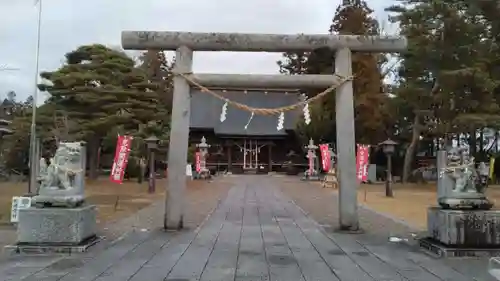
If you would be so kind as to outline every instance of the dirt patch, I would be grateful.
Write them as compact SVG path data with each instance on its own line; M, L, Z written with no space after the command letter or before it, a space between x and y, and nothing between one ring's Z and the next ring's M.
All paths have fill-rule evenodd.
M319 183L301 181L296 177L285 177L279 179L279 186L281 191L289 197L311 217L319 223L327 228L337 228L339 219L338 212L338 200L337 191L330 188L322 188ZM387 217L363 208L359 208L359 220L361 228L369 233L378 234L385 236L390 235L407 235L415 230L407 225L397 222ZM398 208L392 205L388 208Z
M427 208L433 206L437 206L437 190L435 183L421 184L401 184L397 183L393 184L394 198L385 197L385 185L381 183L379 184L362 184L358 190L358 203L364 206L368 207L368 209L359 208L360 219L360 223L363 228L381 232L388 231L392 233L409 230L408 226L415 230L426 230L427 226ZM330 188L322 188L319 183L311 182L302 182L295 178L283 179L284 183L281 186L281 190L289 196L300 206L316 220L321 224L334 225L338 225L338 191ZM494 202L500 202L500 186L490 186L487 191L488 198ZM500 209L500 205L493 208ZM395 221L387 217L395 218Z
M427 228L427 208L433 206L437 206L437 188L435 183L423 184L404 184L397 183L393 184L394 198L385 197L385 185L383 184L364 184L360 186L358 193L358 202L380 212L388 214L403 220L419 229L424 230ZM494 202L500 202L500 186L492 186L487 189L487 197ZM499 205L493 208L499 208Z
M149 194L147 191L147 183L141 184L134 182L126 182L120 185L111 183L106 177L95 181L88 181L85 190L87 201L91 204L96 204L98 211L98 223L107 222L128 215L149 205L163 194L163 186L165 186L164 180L158 181L159 192L155 194ZM10 219L10 211L11 201L13 196L21 196L27 192L27 183L0 183L0 222L8 222Z
M358 202L384 214L388 214L404 221L418 229L425 230L427 223L427 208L431 206L435 206L437 201L436 185L428 184L423 185L411 184L404 185L400 184L394 184L393 189L394 197L385 197L385 184L363 184L359 187L358 194Z

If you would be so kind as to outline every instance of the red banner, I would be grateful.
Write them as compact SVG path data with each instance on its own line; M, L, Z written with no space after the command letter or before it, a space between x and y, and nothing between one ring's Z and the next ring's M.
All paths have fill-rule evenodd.
M363 145L357 144L357 151L356 164L357 178L359 182L365 182L368 180L368 176L369 154L369 145Z
M201 151L200 153L199 151L195 153L195 169L198 174L201 170Z
M328 144L320 144L319 147L321 155L322 163L322 167L325 172L327 172L330 170L331 164L330 157L331 159L331 157Z
M117 143L114 160L110 176L110 181L117 183L122 183L126 167L128 163L128 159L133 138L132 136L118 136Z

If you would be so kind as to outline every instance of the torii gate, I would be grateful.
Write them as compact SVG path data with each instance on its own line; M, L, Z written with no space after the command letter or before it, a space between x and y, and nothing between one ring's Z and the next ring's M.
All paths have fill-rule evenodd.
M164 220L165 229L183 229L184 200L186 185L185 168L187 164L187 157L190 117L190 84L187 78L207 87L228 87L237 88L241 87L264 88L327 88L339 82L340 77L350 77L352 73L351 51L388 53L406 51L408 41L404 37L382 36L309 34L291 35L269 34L167 32L144 31L122 31L122 47L127 50L175 50L176 54L173 103L168 162L169 175ZM320 48L328 48L336 50L335 67L335 75L250 75L228 74L192 74L193 51L281 52L311 51ZM339 217L340 231L359 231L357 196L358 184L356 178L354 116L353 91L352 81L348 81L337 88L336 99L336 127L339 176L341 180L339 190Z

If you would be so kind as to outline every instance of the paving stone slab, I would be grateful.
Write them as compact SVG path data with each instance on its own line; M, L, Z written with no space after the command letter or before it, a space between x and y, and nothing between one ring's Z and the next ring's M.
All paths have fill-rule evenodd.
M207 264L201 276L201 281L210 281L214 280L225 281L233 281L235 277L241 231L242 225L234 224L230 222L226 222L223 226L210 256ZM232 210L236 217L239 217L242 222L243 208L238 208Z
M238 261L236 273L236 280L243 278L241 277L259 276L264 280L269 280L269 270L265 252L264 242L262 236L258 215L257 202L255 196L255 190L247 187L243 213L243 222L238 257Z
M57 258L52 257L52 261L39 269L39 270L30 272L28 275L20 273L15 280L32 281L42 280L46 281L53 280L60 280L72 272L85 268L94 268L99 267L99 262L102 263L110 264L148 238L152 234L148 233L130 233L114 243L109 243L110 247L105 247L100 250L90 253L68 256L61 256ZM49 257L31 257L28 259L21 256L16 259L24 259L24 262L28 261L32 259L36 260L41 258L50 259ZM3 276L2 272L0 276Z
M81 267L64 276L60 281L71 281L75 280L84 281L92 281L115 264L119 263L124 256L131 251L138 248L150 238L151 238L151 233L143 232L138 232L136 233L131 233L128 239L124 240L123 243L117 244L106 250L101 254L91 259Z
M98 277L95 281L121 281L129 279L146 263L170 241L171 237L168 233L162 233L153 237L128 253L116 264L109 268Z

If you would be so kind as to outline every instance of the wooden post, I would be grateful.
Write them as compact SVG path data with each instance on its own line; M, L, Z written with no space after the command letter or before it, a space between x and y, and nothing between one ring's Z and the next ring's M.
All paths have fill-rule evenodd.
M227 171L228 173L232 171L232 144L227 144L227 163L228 163L227 167Z
M352 81L349 81L337 88L336 101L336 122L337 148L339 173L339 224L341 230L352 231L359 231L357 195L358 185L356 175L355 148L354 113L354 107L353 88ZM351 50L347 48L343 48L337 51L335 62L336 73L343 76L352 76Z
M174 88L172 113L168 160L168 184L166 188L166 202L164 218L164 228L174 230L183 228L183 212L185 196L187 155L189 140L190 108L190 87L187 81L181 75L176 75L173 79ZM187 73L191 72L193 54L192 50L184 46L180 46L176 51L176 59L174 69L174 73Z
M268 144L268 155L269 153L268 160L268 172L271 173L272 171L272 144L270 144L272 143Z

